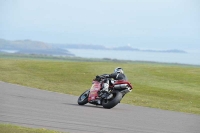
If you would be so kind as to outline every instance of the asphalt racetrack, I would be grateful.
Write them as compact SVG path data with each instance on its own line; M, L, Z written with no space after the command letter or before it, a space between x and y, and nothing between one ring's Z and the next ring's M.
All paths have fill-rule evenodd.
M73 133L200 133L200 115L189 114L185 113L176 112L136 106L123 104L118 105L112 109L105 109L100 106L90 105L92 104L87 104L84 106L78 106L77 101L78 97L69 95L46 91L7 83L0 81L0 123L9 123L29 127L44 128Z

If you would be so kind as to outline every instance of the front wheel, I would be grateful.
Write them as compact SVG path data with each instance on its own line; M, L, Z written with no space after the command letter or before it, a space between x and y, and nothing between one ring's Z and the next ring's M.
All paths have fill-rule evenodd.
M103 99L102 103L103 107L109 109L114 107L115 106L121 101L122 97L122 93L118 91L115 91L111 94L113 94L113 97L110 99Z
M88 103L88 99L89 93L91 91L88 90L86 91L82 94L79 96L78 100L78 104L81 105L86 105L84 104Z

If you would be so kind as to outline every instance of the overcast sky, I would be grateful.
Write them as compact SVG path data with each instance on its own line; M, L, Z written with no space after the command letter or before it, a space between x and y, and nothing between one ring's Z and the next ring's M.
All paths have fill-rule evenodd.
M47 42L50 43L60 43L89 44L111 46L115 46L130 45L135 48L150 49L183 49L200 50L200 0L0 0L0 38L11 40L28 39Z

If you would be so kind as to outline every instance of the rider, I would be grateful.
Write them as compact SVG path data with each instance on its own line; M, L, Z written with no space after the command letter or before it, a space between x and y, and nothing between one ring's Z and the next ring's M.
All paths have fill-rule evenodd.
M127 79L124 73L122 68L120 67L118 67L114 69L114 73L110 74L105 74L100 76L100 77L103 76L107 78L113 78L115 80L127 80ZM110 82L109 80L105 80L102 88L102 91L107 91L108 93L108 90Z

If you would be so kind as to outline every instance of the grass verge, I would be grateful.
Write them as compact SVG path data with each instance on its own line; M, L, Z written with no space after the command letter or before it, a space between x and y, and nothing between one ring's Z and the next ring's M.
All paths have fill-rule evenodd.
M3 133L60 133L62 132L52 130L48 130L44 128L37 129L35 128L30 128L19 126L8 124L0 124L0 132Z
M165 64L154 63L128 62L92 62L88 61L76 62L72 61L49 60L40 60L18 59L12 58L6 59L0 58L0 80L3 81L22 85L52 91L75 95L79 95L85 90L90 88L92 80L96 75L107 73L112 73L115 67L119 66L123 68L129 80L132 84L134 86L134 90L123 98L122 103L132 104L134 105L150 107L183 112L198 114L200 114L200 67L196 66Z

